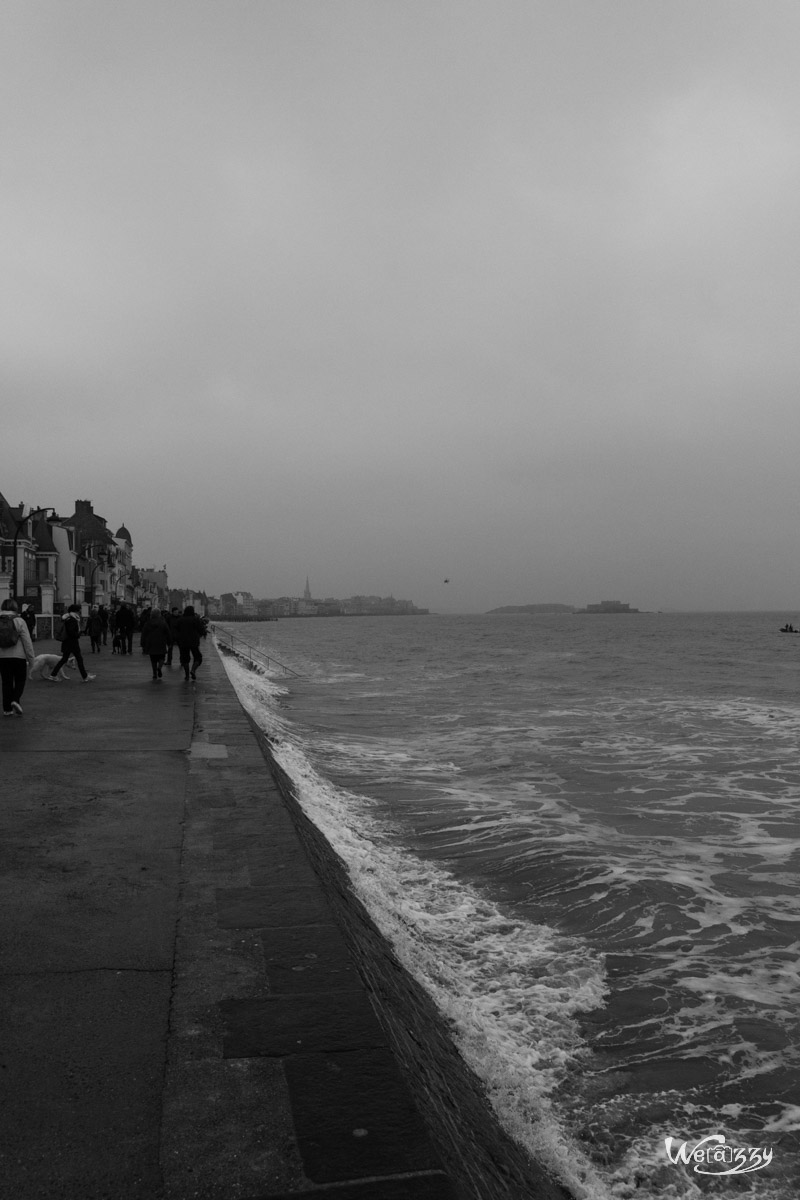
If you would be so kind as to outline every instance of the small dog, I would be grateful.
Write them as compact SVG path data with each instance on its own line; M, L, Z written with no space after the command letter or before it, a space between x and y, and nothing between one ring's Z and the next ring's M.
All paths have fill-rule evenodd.
M116 633L113 635L112 646L112 654L117 653L122 654L122 639L120 633Z
M29 671L29 678L33 679L37 678L42 679L49 678L52 670L60 660L61 656L54 654L41 654L36 656L32 665ZM56 677L56 681L66 681L69 677L65 674L66 668L63 666ZM69 665L73 665L75 660L71 659Z

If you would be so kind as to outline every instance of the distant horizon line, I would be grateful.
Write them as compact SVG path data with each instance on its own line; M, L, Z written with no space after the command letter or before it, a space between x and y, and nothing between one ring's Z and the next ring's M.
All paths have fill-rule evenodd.
M705 608L700 607L647 609L632 610L628 613L618 614L613 612L590 615L628 615L632 616L657 615L672 615L702 613L761 613L771 615L785 614L787 611L800 613L800 604L794 608L721 608L717 607ZM431 610L431 615L453 615L548 616L552 617L578 615L585 615L576 605L570 612L568 608L561 612L499 612L497 608L525 607L521 606L500 605L492 609L449 609L439 608Z

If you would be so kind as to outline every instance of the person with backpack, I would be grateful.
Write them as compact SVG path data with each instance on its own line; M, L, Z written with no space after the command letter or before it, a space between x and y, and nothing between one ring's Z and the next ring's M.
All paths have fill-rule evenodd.
M70 658L74 655L83 683L95 679L95 675L87 673L82 656L80 646L80 605L73 603L62 617L63 626L61 648L62 656L47 678L54 682L61 668L66 665Z
M33 665L35 656L29 631L25 620L18 615L18 606L14 600L6 599L0 607L0 680L2 692L2 707L4 716L22 716L23 712L20 701L24 690L29 666Z

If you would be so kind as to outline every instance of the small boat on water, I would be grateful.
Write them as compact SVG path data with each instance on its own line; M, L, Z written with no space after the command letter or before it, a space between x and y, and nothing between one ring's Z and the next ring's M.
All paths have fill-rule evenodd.
M796 634L800 633L800 629L795 629L792 624L788 623L785 626L781 627L780 632L783 633L791 633Z

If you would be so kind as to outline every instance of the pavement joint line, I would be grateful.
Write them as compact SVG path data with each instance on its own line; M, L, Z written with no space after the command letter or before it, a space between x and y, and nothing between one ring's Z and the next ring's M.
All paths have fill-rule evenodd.
M10 979L43 978L61 976L73 976L94 974L106 972L118 974L165 975L171 975L173 969L172 965L152 968L138 967L108 966L100 965L91 967L71 968L56 968L37 971L9 971L3 973L3 978Z
M335 1193L345 1188L361 1187L365 1188L371 1184L398 1182L405 1180L420 1179L440 1180L444 1183L448 1182L448 1178L443 1170L432 1168L427 1170L415 1171L408 1171L388 1174L365 1176L356 1176L331 1182L324 1182L315 1184L312 1189L297 1194L310 1200L318 1193L331 1192ZM279 1193L261 1193L257 1196L247 1198L247 1200L279 1200L286 1192Z

